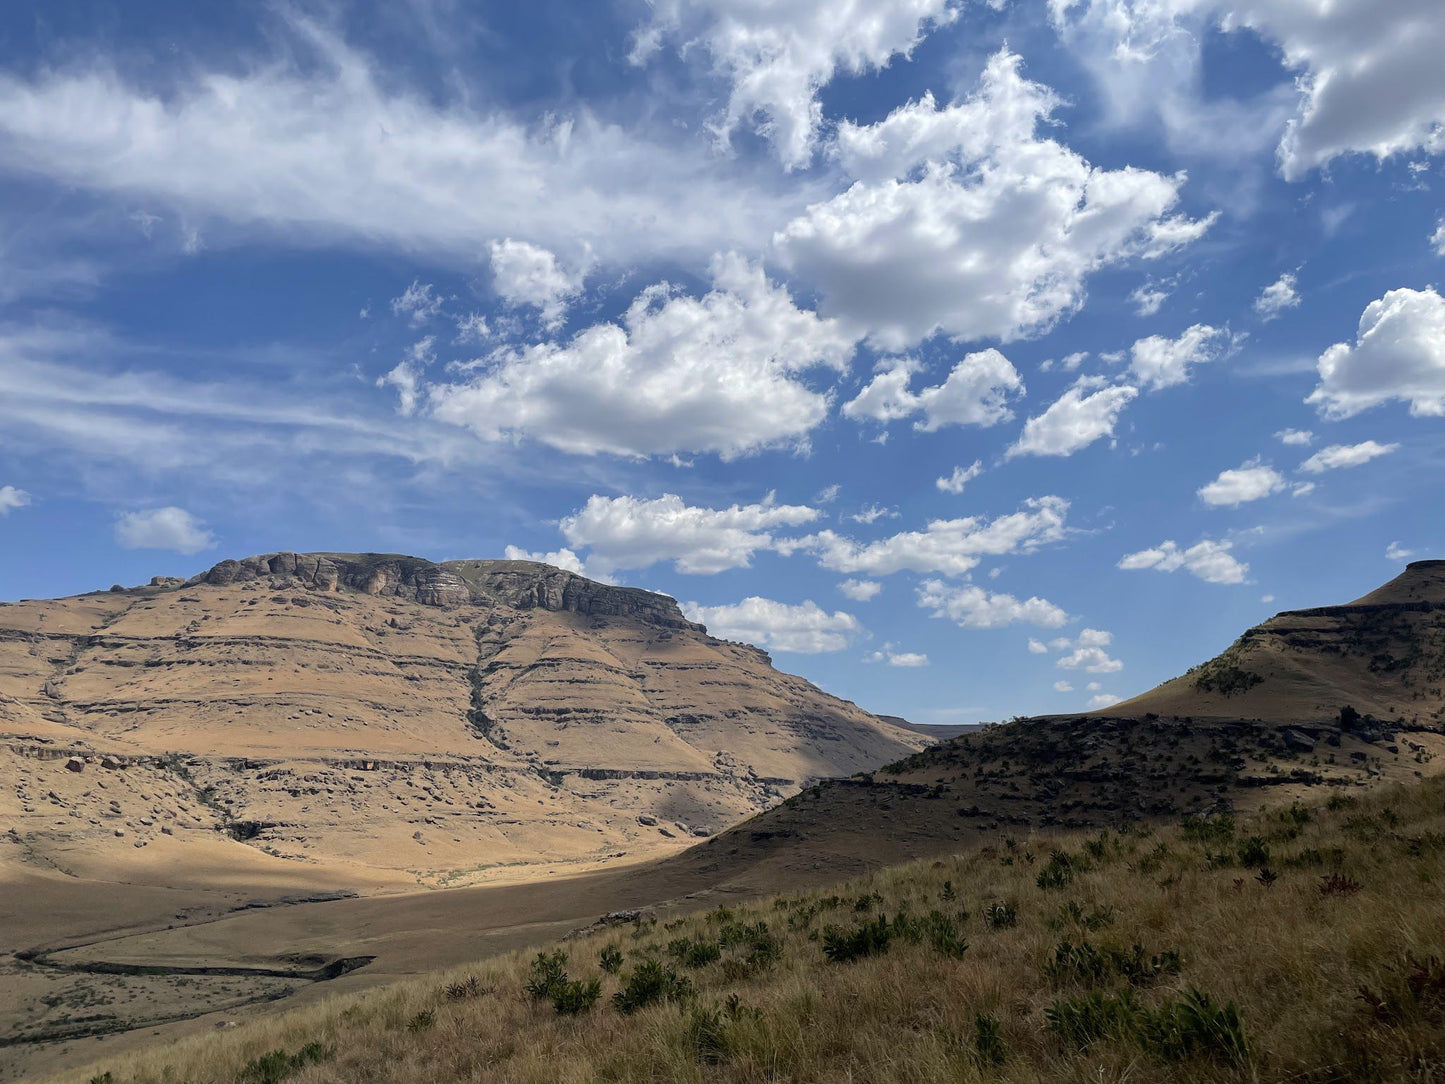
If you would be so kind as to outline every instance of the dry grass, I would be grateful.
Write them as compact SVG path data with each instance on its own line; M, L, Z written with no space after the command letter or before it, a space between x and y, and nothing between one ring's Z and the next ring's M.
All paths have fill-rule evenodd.
M970 851L945 861L910 863L826 891L781 897L659 925L625 926L563 943L569 980L602 983L596 1007L568 1016L525 991L535 954L518 954L183 1042L67 1078L131 1084L290 1081L491 1081L581 1084L596 1082L815 1081L879 1084L969 1081L1445 1081L1445 783L1431 781L1324 807L1264 812L1227 829L1219 822L1091 835L1034 836ZM612 995L650 959L687 978L692 994L624 1015ZM877 953L838 963L823 951L884 914L892 930L902 913L902 932ZM686 967L668 947L683 938L722 950L691 949L698 967ZM274 1049L294 1055L308 1046L319 1059L291 1066L284 1057L254 1061ZM1088 1022L1103 1015L1122 1023L1090 1043ZM1216 1014L1189 1012L1192 991L1208 994ZM1245 1047L1232 1046L1227 1006L1237 1011ZM609 946L625 956L618 974L599 966ZM967 949L946 935L950 918Z

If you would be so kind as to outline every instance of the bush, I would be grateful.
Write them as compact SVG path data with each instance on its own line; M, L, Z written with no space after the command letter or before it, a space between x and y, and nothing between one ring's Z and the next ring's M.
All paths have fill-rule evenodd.
M436 1021L435 1009L425 1009L417 1012L408 1022L406 1026L408 1031L417 1032L428 1030L434 1026Z
M458 1001L471 999L480 995L482 991L479 981L476 976L469 976L465 979L451 983L444 987L443 992L445 997L451 1001Z
M551 998L555 1011L560 1015L576 1015L590 1011L599 999L601 994L601 980L594 979L589 981L562 981L553 988Z
M1176 1061L1201 1057L1242 1066L1248 1059L1247 1046L1240 1018L1233 1001L1219 1007L1207 994L1191 988L1180 999L1166 999L1158 1009L1151 1010L1141 1005L1131 989L1115 996L1093 991L1079 998L1056 1000L1045 1014L1050 1028L1069 1046L1082 1050L1097 1041L1129 1042L1161 1060Z
M613 995L613 1002L616 1008L625 1014L630 1014L656 1002L685 1000L692 995L692 986L687 978L679 975L672 969L655 960L647 960L637 965L622 989Z
M695 1006L690 1012L685 1025L684 1040L698 1061L709 1064L715 1064L725 1060L728 1052L726 1025L720 1012Z
M1258 836L1252 836L1238 848L1238 856L1240 864L1247 867L1264 867L1269 861L1270 857L1268 848L1263 838Z
M721 955L721 947L715 942L698 939L681 938L668 943L667 952L684 966L695 969L703 967L718 960Z
M987 906L983 913L985 922L990 926L996 928L1010 928L1015 926L1017 922L1017 913L1015 908L1007 903L1000 901Z
M1322 896L1350 896L1360 891L1364 885L1339 872L1333 872L1320 877L1319 890Z
M624 960L623 953L614 946L605 946L601 952L599 960L599 965L603 971L613 975L619 972Z
M978 1064L984 1067L997 1067L1002 1065L1006 1058L1006 1047L1003 1040L999 1023L995 1017L982 1013L976 1013L975 1021L974 1056Z
M1086 941L1075 944L1065 940L1056 946L1053 958L1045 965L1044 974L1055 982L1077 982L1083 984L1100 984L1119 977L1133 985L1146 985L1163 976L1180 974L1181 967L1180 955L1171 949L1151 956L1137 943L1127 950L1109 946L1097 947Z
M885 914L849 932L835 926L826 927L823 934L823 951L826 958L835 963L847 962L862 957L885 954L888 950L890 941L895 932Z
M1185 815L1181 822L1182 835L1187 840L1205 843L1225 843L1233 836L1235 828L1234 817L1225 814L1213 817L1193 815Z
M1065 852L1055 850L1036 878L1036 884L1041 889L1062 889L1072 882L1080 864Z
M335 1048L325 1046L319 1042L309 1042L291 1055L281 1049L273 1050L250 1061L243 1068L237 1079L238 1084L275 1084L299 1072L307 1066L334 1057ZM108 1081L111 1075L107 1073L100 1080Z
M550 954L539 952L532 964L529 979L525 986L525 990L529 996L536 1000L544 1000L552 998L558 987L567 982L566 966L569 958L566 953L560 950Z
M1127 1038L1133 1034L1141 1009L1132 990L1127 990L1116 996L1093 991L1080 997L1055 1000L1044 1013L1048 1026L1066 1045L1081 1050L1099 1040Z

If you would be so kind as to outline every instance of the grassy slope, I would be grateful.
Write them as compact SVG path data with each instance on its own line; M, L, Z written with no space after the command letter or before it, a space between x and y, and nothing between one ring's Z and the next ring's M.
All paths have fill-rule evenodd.
M680 919L610 928L563 943L570 979L600 982L602 998L592 1011L568 1017L523 992L533 955L521 954L269 1018L102 1067L112 1081L455 1081L866 1081L872 1084L936 1081L1445 1080L1445 862L1445 781L1432 780L1314 807L1265 810L1239 820L1101 834L1021 835L945 859L896 866L838 887ZM624 1015L611 1002L622 981L654 958L690 981L692 995ZM851 933L882 914L922 920L936 909L944 921L908 921L884 952L840 964L824 957L828 927ZM680 938L715 944L745 925L755 929L711 962L689 969L667 951ZM1063 971L1050 967L1064 941L1103 952L1103 976ZM1107 954L1137 945L1166 963L1161 974L1129 981ZM1090 1013L1115 1020L1113 1036L1086 1043ZM1225 1007L1233 1003L1247 1047L1237 1057ZM620 978L598 967L608 946L625 954ZM995 925L986 915L999 902L1016 911L1016 925ZM1208 994L1216 1014L1188 1010L1190 991ZM475 976L477 988L449 998L446 987ZM318 1059L288 1068L287 1057L308 1048ZM969 944L960 957L949 937L950 923ZM759 944L772 948L775 959L748 962ZM1323 878L1335 872L1343 892L1322 892ZM1060 1034L1058 1006L1074 1022L1069 1035ZM270 1076L258 1058L275 1049ZM996 1022L998 1043L979 1040Z

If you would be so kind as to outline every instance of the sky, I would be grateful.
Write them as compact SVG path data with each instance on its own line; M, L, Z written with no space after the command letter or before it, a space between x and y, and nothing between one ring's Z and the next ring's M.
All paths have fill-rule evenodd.
M201 571L221 559L282 550L384 551L441 559L527 557L672 596L716 634L766 647L778 664L874 711L945 724L1102 707L1182 672L1279 610L1351 600L1399 573L1408 560L1442 556L1445 407L1445 23L1436 0L681 0L511 4L22 0L0 7L0 600L55 596Z

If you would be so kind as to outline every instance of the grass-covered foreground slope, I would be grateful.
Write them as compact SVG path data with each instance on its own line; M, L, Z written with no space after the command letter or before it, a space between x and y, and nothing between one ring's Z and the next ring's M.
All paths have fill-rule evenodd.
M1190 818L1169 827L1004 838L947 859L897 866L839 886L656 923L642 917L551 946L270 1018L87 1071L72 1079L114 1082L527 1081L865 1081L875 1084L946 1081L1442 1080L1445 1067L1445 783L1429 781L1314 805L1268 809L1240 818Z

